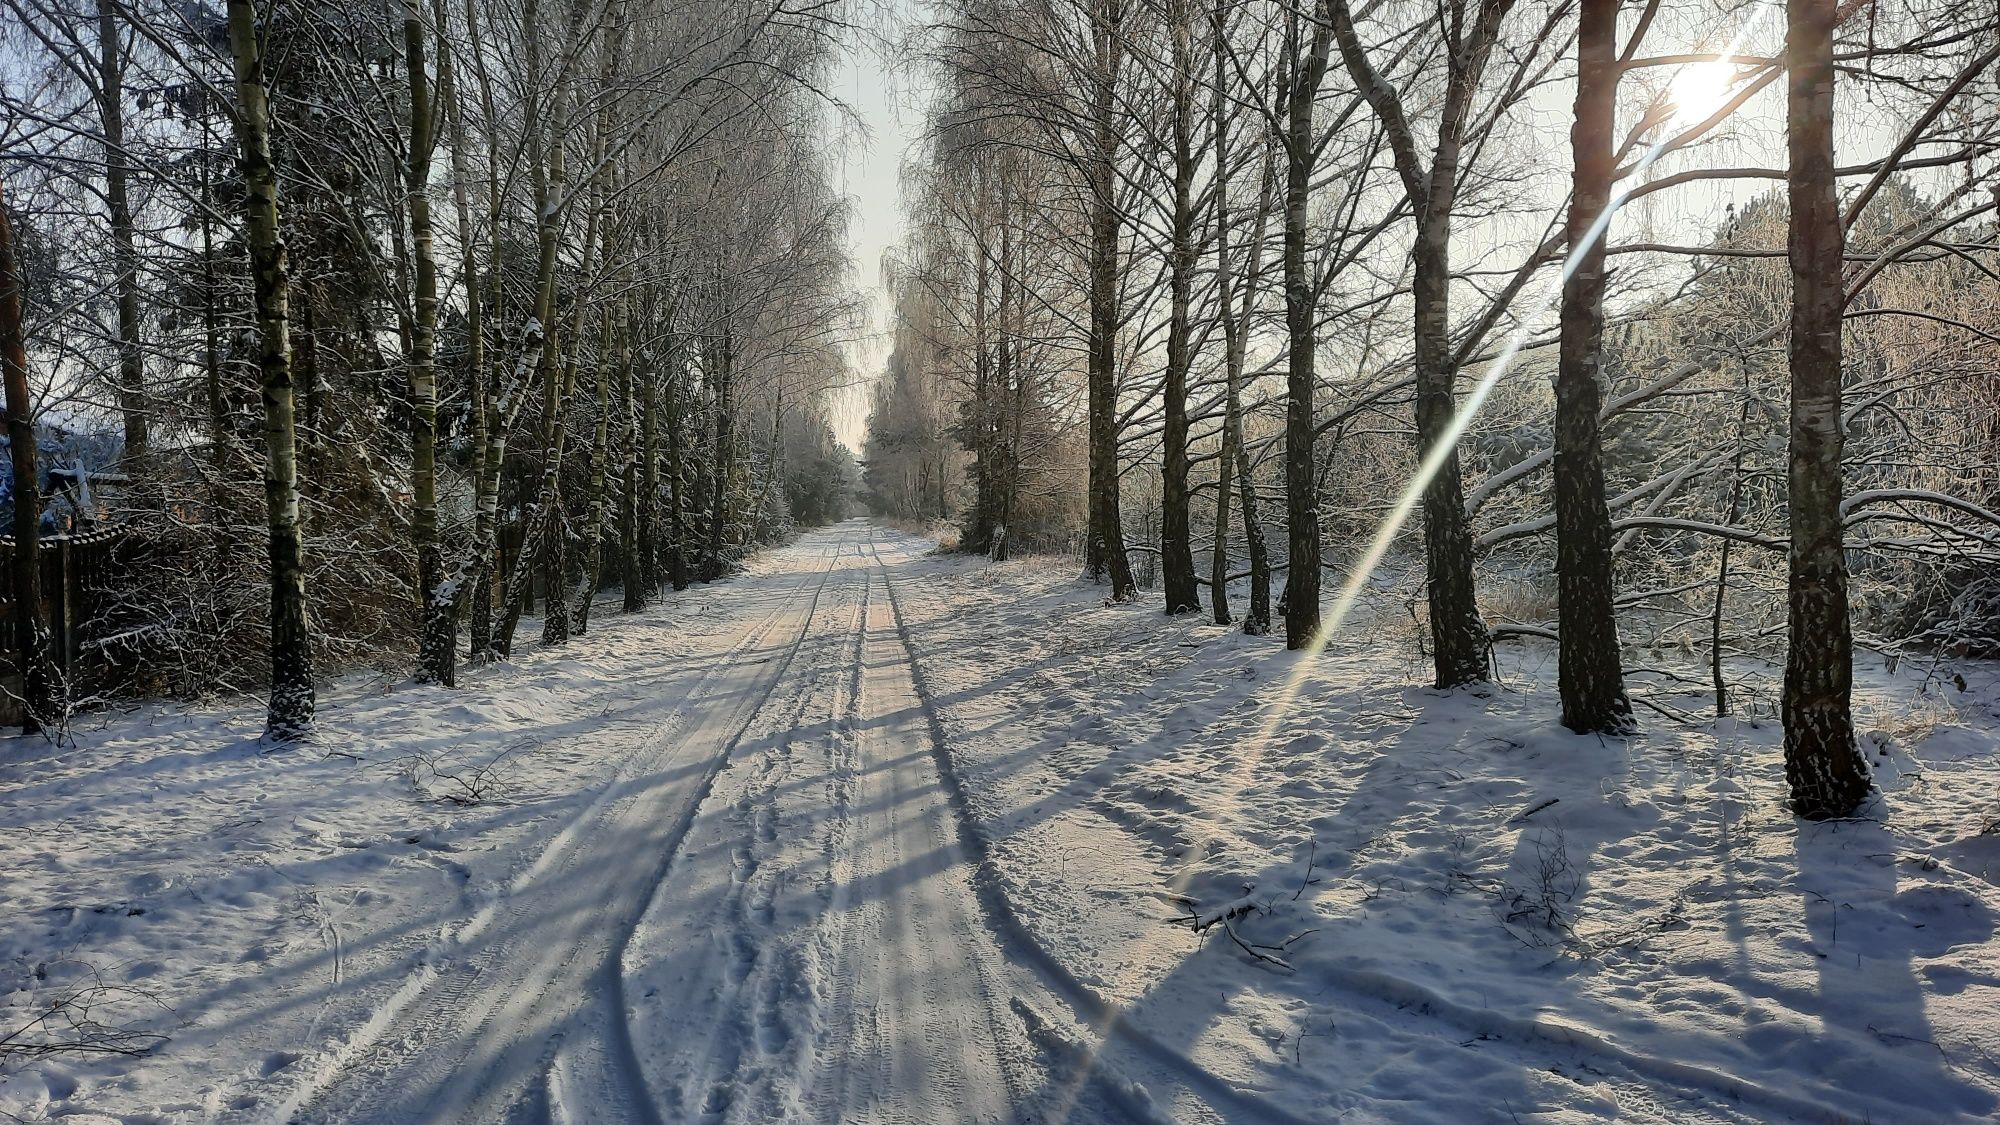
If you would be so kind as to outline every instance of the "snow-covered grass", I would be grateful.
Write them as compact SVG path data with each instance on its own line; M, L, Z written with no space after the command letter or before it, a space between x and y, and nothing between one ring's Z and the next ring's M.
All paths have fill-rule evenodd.
M1857 701L1883 797L1871 820L1803 825L1784 812L1779 730L1773 722L1705 719L1706 695L1649 688L1649 698L1688 720L1642 711L1644 733L1628 740L1573 736L1554 723L1553 654L1542 641L1504 648L1502 684L1484 695L1430 691L1387 606L1379 623L1355 625L1309 666L1275 642L1192 619L1164 620L1152 604L1111 607L1069 572L1035 560L1004 564L936 557L904 577L917 650L983 836L1014 909L1038 943L1139 1030L1282 1115L1361 1120L1978 1120L2000 1114L2000 804L2000 698L1994 667L1971 664L1929 678L1865 668Z

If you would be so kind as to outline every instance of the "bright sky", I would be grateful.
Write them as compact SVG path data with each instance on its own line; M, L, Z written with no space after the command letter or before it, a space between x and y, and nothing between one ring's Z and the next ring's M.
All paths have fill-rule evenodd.
M918 137L927 90L920 87L918 78L897 67L880 41L900 38L900 22L908 7L892 2L878 15L883 25L853 33L832 91L859 119L864 136L851 127L839 128L834 143L835 174L853 206L848 232L854 284L868 302L866 331L847 348L858 383L833 398L832 421L837 436L859 455L865 433L869 383L880 373L889 351L890 299L880 280L882 254L903 239L904 224L899 191L899 168Z

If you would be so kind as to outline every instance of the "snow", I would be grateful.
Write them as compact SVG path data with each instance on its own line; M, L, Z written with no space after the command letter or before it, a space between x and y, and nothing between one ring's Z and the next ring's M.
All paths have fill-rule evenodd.
M1540 641L1505 648L1503 685L1484 696L1430 691L1392 608L1350 629L1309 667L1274 644L1193 619L1164 622L1152 605L1107 607L1067 574L1033 561L993 566L938 558L914 587L912 631L937 682L947 736L1009 897L1036 941L1136 1028L1280 1114L1320 1119L1975 1120L2000 1111L1995 920L2000 913L2000 840L1993 797L2000 695L1991 665L1964 664L1968 691L1953 688L1950 669L1892 677L1877 664L1862 670L1858 703L1883 791L1879 820L1803 825L1784 812L1779 728L1770 720L1675 723L1646 710L1646 732L1628 741L1576 737L1554 724L1553 651ZM1231 927L1292 971L1188 924L1230 912L1247 899L1258 904ZM1655 703L1699 714L1706 697L1651 694ZM1172 1117L1206 1117L1196 1092L1182 1092ZM1271 713L1297 673L1296 698L1279 721Z
M269 752L255 706L152 707L101 717L65 748L16 738L0 758L0 1036L90 984L98 1025L162 1039L138 1056L61 1054L0 1062L0 1120L103 1115L149 1121L396 1120L495 1120L531 1105L552 1121L974 1120L1976 1121L2000 1115L2000 806L2000 674L1990 663L1860 668L1857 704L1883 796L1869 819L1807 826L1787 815L1769 683L1745 688L1743 718L1707 720L1705 695L1651 687L1642 734L1626 741L1576 737L1554 724L1553 649L1540 639L1503 645L1501 683L1485 694L1431 692L1400 605L1366 603L1318 660L1152 605L1109 606L1064 563L935 556L925 541L853 521L755 559L741 579L675 596L641 615L595 614L589 636L466 676L456 691L354 675L324 694L318 742Z
M351 676L323 697L321 734L311 746L265 753L256 707L152 708L78 731L75 745L57 750L38 740L9 741L0 773L0 1002L5 1030L89 971L141 991L99 1007L97 1018L170 1036L147 1058L58 1058L9 1068L0 1080L0 1111L31 1118L83 1109L202 1121L237 1111L252 1120L299 1088L323 1081L425 977L529 870L558 829L574 820L643 746L706 662L757 605L756 594L726 600L712 590L577 639L562 652L470 674L456 691ZM440 776L493 765L498 789L471 807L440 799L461 789Z

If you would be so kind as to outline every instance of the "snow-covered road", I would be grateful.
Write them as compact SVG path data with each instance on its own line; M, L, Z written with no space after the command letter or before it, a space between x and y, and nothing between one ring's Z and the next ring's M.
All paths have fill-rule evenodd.
M742 594L759 599L761 616L708 662L673 714L500 897L467 917L452 949L394 1000L364 1049L297 1096L304 1120L401 1123L420 1105L427 1121L1008 1121L1036 1080L1019 1020L1006 1010L1002 958L982 923L939 776L871 525L852 523L806 536Z

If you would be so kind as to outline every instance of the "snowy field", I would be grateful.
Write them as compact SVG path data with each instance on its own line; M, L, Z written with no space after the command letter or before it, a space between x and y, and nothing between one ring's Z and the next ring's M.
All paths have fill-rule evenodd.
M84 724L72 745L6 741L0 766L0 1121L400 1121L1971 1121L2000 1117L2000 685L1991 666L1864 668L1857 702L1883 797L1874 819L1806 826L1785 814L1775 722L1701 719L1707 696L1648 680L1642 734L1624 743L1572 736L1554 724L1553 651L1540 642L1503 646L1501 685L1484 697L1427 691L1400 605L1344 635L1309 665L1268 640L1138 605L1111 607L1059 563L931 556L925 541L852 521L761 557L744 576L628 618L605 612L567 648L472 673L456 692L350 677L324 696L318 743L262 753L260 707L148 708Z
M1686 722L1641 707L1644 733L1624 743L1572 735L1556 724L1553 647L1502 645L1502 685L1486 698L1429 691L1399 604L1307 666L1276 643L1191 619L1164 623L1150 606L1101 607L1087 587L1034 561L999 565L935 559L911 585L912 631L981 835L1020 926L1152 1053L1185 1061L1232 1092L1227 1104L1165 1103L1172 1119L1415 1121L1599 1120L1951 1121L2000 1116L2000 802L2000 692L1992 666L1864 671L1856 702L1884 798L1876 821L1805 825L1787 815L1776 722L1697 720L1708 696L1640 689ZM1196 937L1186 915L1244 911Z

